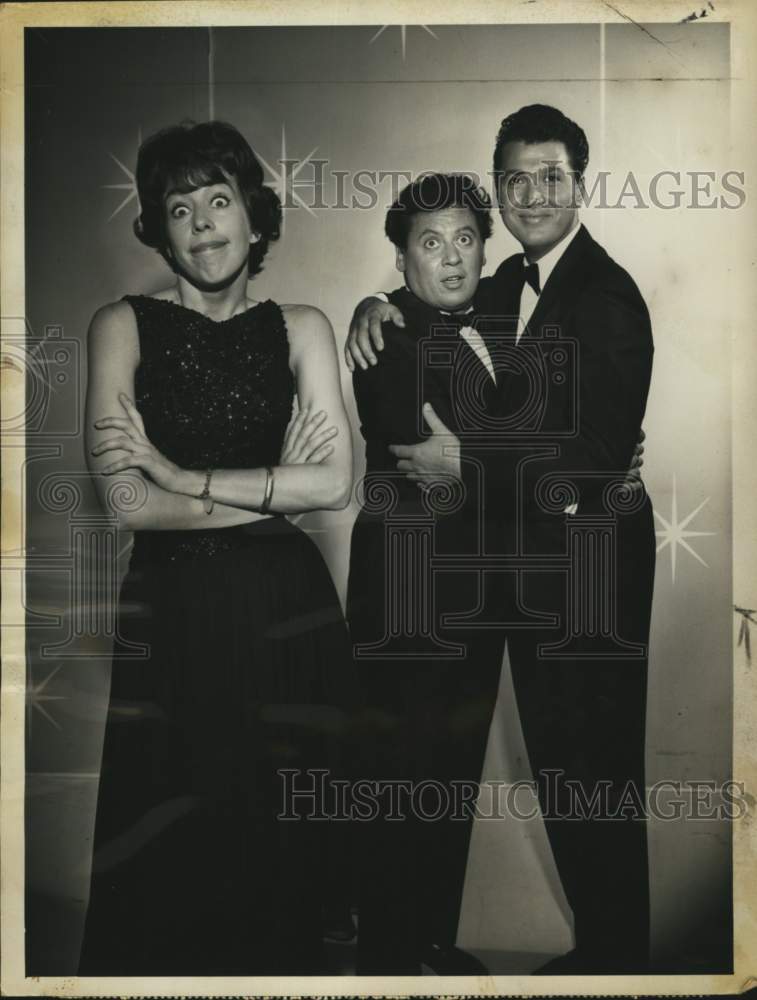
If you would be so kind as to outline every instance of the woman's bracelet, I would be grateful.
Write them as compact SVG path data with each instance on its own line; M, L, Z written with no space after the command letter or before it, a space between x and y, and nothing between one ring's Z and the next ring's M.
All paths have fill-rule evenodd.
M213 473L212 469L206 470L206 477L204 487L198 497L203 503L203 508L207 516L211 514L214 506L214 502L210 494L210 484Z
M264 497L261 505L259 511L262 514L268 514L273 494L274 484L274 470L269 466L265 466L266 478L264 493Z
M272 499L275 482L274 473L274 469L269 466L265 466L266 477L263 500L259 510L263 514L268 513ZM210 515L214 506L214 501L210 494L210 486L213 470L209 468L206 472L205 483L202 492L197 496L203 503L203 507L206 514Z

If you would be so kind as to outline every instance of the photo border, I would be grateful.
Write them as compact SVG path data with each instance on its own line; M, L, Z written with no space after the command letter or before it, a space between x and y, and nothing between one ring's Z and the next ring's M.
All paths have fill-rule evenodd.
M0 751L2 763L0 775L0 944L2 948L1 992L7 996L289 996L642 995L731 994L757 986L757 807L752 796L745 817L733 821L734 970L733 975L411 977L258 977L92 978L24 976L24 735L26 673L23 629L6 627L24 615L23 574L13 573L4 580L0 623L3 627ZM245 0L229 3L196 0L180 3L150 2L6 4L0 13L1 118L0 187L0 298L3 318L25 316L24 233L24 102L23 31L25 27L150 27L247 26L505 23L643 23L683 21L692 11L692 0L624 0L614 4L600 0L464 0L448 0L443 10L429 0L288 2ZM750 196L734 218L731 244L719 250L730 258L730 317L723 320L731 339L732 376L733 595L739 608L757 607L757 433L757 345L753 331L757 302L756 257L757 212ZM757 143L751 134L757 117L757 5L748 0L720 0L707 6L707 21L731 23L731 154L738 166L752 164ZM733 632L734 738L733 779L757 789L757 663L752 670L744 644L738 645L739 618L735 615ZM22 488L25 450L22 440L2 444L2 556L23 552L25 523ZM713 343L727 334L713 330Z

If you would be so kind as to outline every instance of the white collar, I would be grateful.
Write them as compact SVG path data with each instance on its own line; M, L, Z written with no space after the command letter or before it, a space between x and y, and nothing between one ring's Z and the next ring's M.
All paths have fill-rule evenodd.
M450 316L457 316L468 315L474 311L473 304L463 311L453 312L443 310L439 310L441 315Z
M577 234L580 227L580 224L576 218L576 223L572 229L547 253L536 262L539 272L539 286L543 290L549 277L557 263L569 245ZM524 256L524 266L528 266L528 259Z

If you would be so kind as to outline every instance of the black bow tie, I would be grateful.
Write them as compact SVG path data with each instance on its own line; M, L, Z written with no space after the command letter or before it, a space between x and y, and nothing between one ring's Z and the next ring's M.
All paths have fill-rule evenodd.
M415 295L406 285L402 290L396 303L410 321L409 325L424 329L435 327L455 328L457 333L463 327L471 326L475 322L476 314L473 305L464 312L447 312L427 303Z
M524 282L528 283L538 297L541 291L538 263L534 262L530 264L525 265L525 257L524 260L524 270L523 268Z

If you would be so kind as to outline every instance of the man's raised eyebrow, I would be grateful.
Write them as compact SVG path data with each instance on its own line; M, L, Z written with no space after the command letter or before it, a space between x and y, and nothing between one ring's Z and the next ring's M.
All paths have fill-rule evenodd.
M427 227L418 234L418 239L428 235L440 236L440 231ZM475 233L475 228L469 224L465 224L465 225L455 230L456 233L467 232Z

